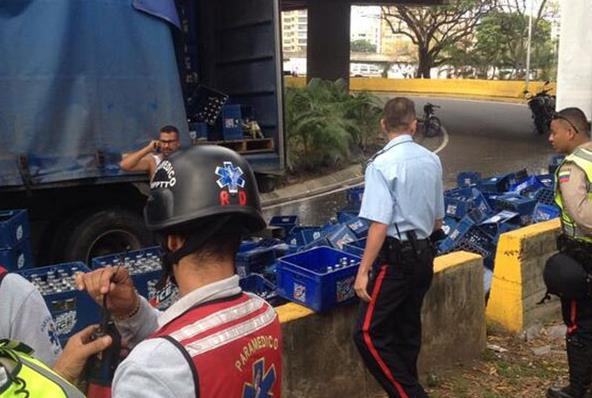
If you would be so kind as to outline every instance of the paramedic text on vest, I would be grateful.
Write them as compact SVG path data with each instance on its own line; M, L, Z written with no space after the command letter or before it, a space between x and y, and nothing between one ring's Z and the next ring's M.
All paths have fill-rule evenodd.
M135 345L130 354L117 369L113 385L113 397L118 398L143 397L211 398L216 397L281 397L281 345L280 324L275 310L261 298L241 291L233 262L243 234L255 233L265 227L253 172L244 158L229 149L210 145L204 145L177 152L159 164L151 183L151 193L145 209L145 219L148 228L157 234L164 252L164 268L178 285L181 298L162 314L151 308L144 299L137 296L126 270L109 269L78 276L77 283L95 298L107 293L107 305L118 319L117 325L123 337Z
M583 112L577 108L567 108L556 114L552 121L549 140L555 151L567 155L565 160L556 171L556 186L555 201L561 210L562 237L558 240L560 251L577 260L589 272L592 264L592 195L590 191L592 180L592 145L589 125ZM584 398L592 380L592 299L589 294L578 298L561 297L563 319L568 328L566 342L569 371L569 385L563 388L551 387L547 392L548 398Z
M417 124L414 103L407 98L394 98L385 105L382 127L389 140L385 147L374 156L368 165L365 176L365 190L359 216L371 222L368 237L361 264L355 282L356 293L362 300L354 335L355 342L368 369L391 397L427 397L417 378L417 360L421 343L421 327L420 312L424 297L432 281L434 252L429 237L440 227L444 212L442 169L439 157L412 140ZM376 260L376 265L369 276Z

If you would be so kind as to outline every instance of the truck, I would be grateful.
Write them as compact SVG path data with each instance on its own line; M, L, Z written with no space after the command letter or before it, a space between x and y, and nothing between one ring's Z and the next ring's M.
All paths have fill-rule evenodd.
M179 128L183 148L196 144L195 134L190 137L190 125L204 109L204 92L225 94L227 102L249 109L261 128L264 145L249 149L250 141L228 142L218 136L216 143L244 152L260 182L260 189L268 185L270 175L281 173L285 164L279 0L20 0L0 2L0 209L28 209L32 233L32 249L37 265L77 260L88 261L93 257L145 247L153 243L153 237L144 227L142 212L148 191L148 175L123 172L118 165L123 153L138 150L157 137L159 127L172 124Z

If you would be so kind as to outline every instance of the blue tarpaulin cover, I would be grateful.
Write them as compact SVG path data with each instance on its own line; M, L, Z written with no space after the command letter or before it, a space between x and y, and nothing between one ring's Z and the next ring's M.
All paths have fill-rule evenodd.
M138 149L157 136L158 128L166 124L173 124L186 131L183 99L170 28L179 21L172 0L142 1L124 0L1 0L0 5L0 186L22 185L22 179L17 165L20 154L26 156L33 184L37 184L122 174L117 165L122 153ZM105 156L104 168L98 160L97 150Z

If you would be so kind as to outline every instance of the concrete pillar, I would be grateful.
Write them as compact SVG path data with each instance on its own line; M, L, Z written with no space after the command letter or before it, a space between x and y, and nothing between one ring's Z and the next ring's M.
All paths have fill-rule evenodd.
M350 35L350 2L341 0L308 0L308 29L307 52L307 81L315 77L333 81L342 77L349 81Z

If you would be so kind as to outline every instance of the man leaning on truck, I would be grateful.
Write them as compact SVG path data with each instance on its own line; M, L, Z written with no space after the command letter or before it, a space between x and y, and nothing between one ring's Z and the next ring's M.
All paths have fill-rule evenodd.
M122 159L119 164L122 170L133 172L147 172L151 179L157 167L161 161L169 156L180 148L179 131L175 126L169 125L160 128L159 140L153 140L146 146L138 151L122 155Z

